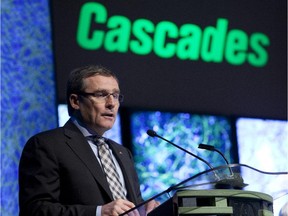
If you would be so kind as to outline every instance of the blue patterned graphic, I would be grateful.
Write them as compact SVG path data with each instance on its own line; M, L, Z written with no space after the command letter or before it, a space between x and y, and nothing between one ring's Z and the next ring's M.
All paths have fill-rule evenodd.
M37 1L2 1L1 5L1 108L1 205L0 214L7 216L18 216L18 164L22 149L25 143L29 137L38 132L57 126L55 98L55 89L52 52L51 30L49 16L48 0L39 0Z
M232 148L232 143L231 124L228 118L219 116L205 115L199 115L187 113L157 112L134 112L131 117L132 143L136 169L140 178L141 190L145 200L188 178L196 174L209 169L205 163L196 159L183 151L176 148L167 142L157 138L149 137L146 132L149 129L151 129L161 136L185 149L189 152L192 152L200 157L204 158L215 167L225 164L220 155L213 152L197 149L200 143L212 145L219 150L224 153L226 158L232 163L234 159L231 154Z

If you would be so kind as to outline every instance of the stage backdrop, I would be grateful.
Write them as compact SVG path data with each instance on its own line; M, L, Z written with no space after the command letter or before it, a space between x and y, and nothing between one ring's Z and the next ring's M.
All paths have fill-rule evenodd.
M53 65L53 59L51 35L50 18L48 5L48 0L41 0L37 1L1 1L1 73L0 77L1 83L1 127L0 166L0 216L16 216L19 214L18 201L18 171L19 159L24 145L31 136L39 132L53 128L57 126L57 116L55 102L55 96L56 98Z
M88 64L101 64L111 69L119 76L125 98L123 106L172 110L179 110L230 115L287 119L287 4L286 0L257 0L251 1L245 0L237 1L220 0L216 1L202 0L186 1L166 0L151 1L153 0L83 1L52 0L51 11L52 15L55 58L55 68L57 75L57 82L58 102L63 102L65 98L65 88L67 75L73 68Z

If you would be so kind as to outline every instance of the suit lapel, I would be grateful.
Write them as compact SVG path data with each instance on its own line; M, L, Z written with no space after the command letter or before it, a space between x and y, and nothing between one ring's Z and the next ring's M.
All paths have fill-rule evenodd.
M73 151L85 165L87 168L91 173L95 179L103 188L112 200L113 200L113 198L108 184L105 176L103 173L102 169L87 140L86 139L78 129L72 122L68 122L64 127L64 132L67 138L66 142Z

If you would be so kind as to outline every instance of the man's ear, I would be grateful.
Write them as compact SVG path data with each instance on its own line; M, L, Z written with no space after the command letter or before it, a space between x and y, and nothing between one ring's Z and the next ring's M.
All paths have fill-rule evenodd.
M80 107L79 102L79 96L76 94L71 94L69 98L69 101L72 108L76 110L79 110L79 105Z

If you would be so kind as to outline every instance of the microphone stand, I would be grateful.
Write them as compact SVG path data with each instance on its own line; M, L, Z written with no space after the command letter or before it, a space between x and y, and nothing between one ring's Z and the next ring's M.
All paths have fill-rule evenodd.
M207 150L211 151L215 151L220 154L225 161L228 166L229 172L230 172L230 176L229 178L225 178L218 181L215 186L216 189L227 189L231 188L236 189L241 189L246 186L248 185L246 184L245 184L243 179L240 174L235 175L235 174L232 170L232 168L228 165L230 165L228 161L221 151L220 151L213 146L204 144L199 144L198 148Z
M228 166L229 164L229 162L228 161L221 151L220 151L213 146L205 144L199 144L198 148L200 149L204 149L210 151L215 151L220 154L225 161ZM235 175L234 174L230 166L229 169L231 176Z
M209 150L216 151L223 157L227 164L231 175L230 178L225 177L224 179L219 177L213 166L208 162L202 158L194 154L179 146L172 142L157 134L155 131L151 130L147 130L147 134L152 137L157 137L171 144L177 148L178 148L190 155L205 163L212 170L217 181L215 185L216 190L217 189L227 189L231 188L236 189L241 189L246 186L247 186L244 182L243 178L239 175L235 175L230 167L228 162L224 155L218 150L216 150L213 146L201 144L200 143L199 148L201 148Z
M152 137L157 137L171 144L177 148L178 148L190 155L205 163L207 165L208 165L211 170L214 170L214 167L208 162L202 158L194 154L179 146L168 140L163 137L158 135L155 131L151 130L147 130L147 134ZM213 171L216 179L219 180L220 180L220 178L215 171Z

